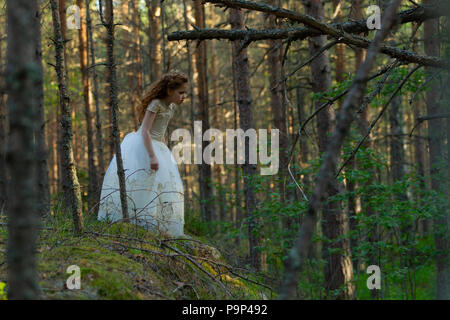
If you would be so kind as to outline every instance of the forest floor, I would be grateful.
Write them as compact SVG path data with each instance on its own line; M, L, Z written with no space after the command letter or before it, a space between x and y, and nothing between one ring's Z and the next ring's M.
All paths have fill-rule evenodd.
M37 255L38 273L42 299L214 299L272 299L271 290L243 270L229 265L219 251L198 237L189 236L176 239L153 233L131 224L125 223L107 224L88 217L85 221L85 232L80 236L74 236L72 229L72 220L68 214L61 214L43 219L38 240ZM0 300L2 295L2 284L7 282L6 246L7 242L7 225L4 217L0 217ZM67 280L75 273L67 269L73 265L79 267L81 289L68 289L74 283Z
M94 217L87 215L84 222L85 232L80 236L74 236L73 231L73 223L70 214L58 210L58 214L42 219L37 245L36 253L40 290L40 299L112 299L116 300L133 299L153 300L164 299L185 300L183 299L204 300L231 299L235 300L256 299L276 299L276 291L277 281L282 275L251 272L245 262L239 257L244 250L232 240L218 236L195 236L189 231L187 237L173 238L152 232L128 223L120 223L110 224L98 221ZM403 268L396 262L383 262L382 295L377 299L396 300L427 300L435 297L435 266L432 259L426 259L412 270ZM309 260L299 278L299 293L302 299L324 299L323 277L321 260ZM0 214L0 300L6 297L7 283L7 267L6 258L8 230L5 216ZM374 298L366 283L368 275L363 264L359 271L355 271L354 280L357 300L370 300ZM81 289L68 289L69 278L75 274L67 268L71 266L79 266ZM184 229L201 234L208 234L196 224L190 219ZM431 246L433 240L429 239L422 246Z

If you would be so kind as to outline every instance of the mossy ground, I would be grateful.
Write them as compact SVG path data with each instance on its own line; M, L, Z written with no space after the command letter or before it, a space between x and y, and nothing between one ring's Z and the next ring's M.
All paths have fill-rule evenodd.
M75 236L72 231L72 222L68 214L58 213L42 220L37 249L37 261L41 299L252 299L273 298L270 291L263 286L253 283L254 277L249 273L244 274L227 264L219 250L192 236L174 239L162 234L157 234L128 223L110 224L98 221L88 216L85 221L85 232L80 236ZM4 218L0 227L0 282L7 283L6 254L7 230ZM81 289L71 290L67 288L66 282L71 273L67 273L67 268L72 265L79 266L81 273Z

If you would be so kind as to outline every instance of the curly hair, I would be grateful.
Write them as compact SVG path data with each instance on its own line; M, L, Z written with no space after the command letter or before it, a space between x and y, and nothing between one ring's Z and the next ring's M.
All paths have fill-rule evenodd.
M139 117L139 121L141 124L145 114L146 110L151 101L155 99L165 99L168 95L168 89L174 90L180 87L184 83L188 82L188 77L183 73L179 71L175 70L171 70L163 75L159 80L151 84L149 89L144 95L142 99Z

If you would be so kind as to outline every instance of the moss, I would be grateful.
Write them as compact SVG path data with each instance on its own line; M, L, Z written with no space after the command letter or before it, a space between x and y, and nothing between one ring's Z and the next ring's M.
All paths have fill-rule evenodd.
M158 235L129 223L116 223L112 225L89 218L85 219L85 234L79 238L73 235L70 215L62 214L58 217L53 216L43 223L44 228L40 234L37 262L42 299L192 299L249 299L260 298L255 285L249 284L229 273L227 269L217 265L226 263L219 250L193 237L185 239L173 240L162 234ZM81 290L71 290L67 288L66 281L71 274L66 272L70 265L80 266L81 276ZM228 295L222 287L183 255L188 255L212 275L219 278L233 296ZM6 282L6 265L0 267L0 281ZM0 240L6 243L6 233L1 231ZM0 250L0 255L5 255Z
M46 284L55 283L64 291L63 298L88 298L111 299L136 299L141 298L133 288L134 277L138 274L143 272L142 265L133 261L124 256L97 246L90 245L84 238L78 246L71 245L58 247L53 249L49 248L39 256L39 260L38 269L43 281L41 283L44 289ZM70 265L76 265L80 267L81 275L81 290L70 290L66 288L65 282L70 275L66 271ZM61 296L61 290L54 290L59 291L56 297Z

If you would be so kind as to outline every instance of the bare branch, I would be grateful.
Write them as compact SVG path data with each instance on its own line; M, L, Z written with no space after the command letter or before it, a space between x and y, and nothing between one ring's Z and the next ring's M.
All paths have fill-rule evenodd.
M212 3L221 6L240 8L272 14L278 17L305 24L311 26L307 23L305 23L305 19L315 19L309 16L285 9L272 6L259 2L260 3L244 0L204 0L204 2ZM394 18L393 26L400 24L408 23L413 21L420 22L448 15L450 14L450 3L447 1L436 1L435 5L420 6L400 12ZM367 33L373 30L367 28L366 18L359 20L355 20L331 24L332 27L350 33ZM321 29L312 26L303 29L304 35L303 39L310 36L316 36L327 33L321 33Z
M316 36L321 34L325 34L340 40L350 46L355 46L363 48L369 48L371 41L359 36L349 34L348 32L362 33L370 31L367 27L365 22L357 21L350 27L345 24L329 24L323 23L308 15L299 13L282 8L271 6L266 4L242 0L205 0L204 2L214 3L216 5L253 10L275 15L278 17L305 24L308 28L302 30L303 35L299 37L300 28L295 28L276 30L266 30L262 31L250 30L246 31L240 30L228 30L206 29L193 31L175 32L168 36L168 41L180 40L184 39L188 40L199 39L227 39L231 40L244 39L245 46L254 41L268 39L279 39L290 38L293 40L300 40L310 36ZM389 46L381 46L379 51L390 56L400 60L432 67L445 68L450 68L450 61L441 59L434 57L421 56L409 51L403 50ZM418 20L409 20L404 17L403 21L421 21L432 17L436 17L450 13L450 1L443 2L441 1L439 6L425 7L419 7L414 9L410 14L418 10L422 13L415 17ZM401 14L394 16L393 23L398 24L402 19Z
M435 115L418 117L417 122L414 126L409 135L411 137L416 127L420 125L422 122L430 120L446 118L450 118L450 114L439 114Z
M275 90L280 84L287 80L287 79L298 71L306 65L308 64L319 56L325 51L328 50L334 46L339 43L339 40L334 40L321 48L312 56L306 61L302 63L298 66L291 72L278 82L275 86L271 88L271 90Z

